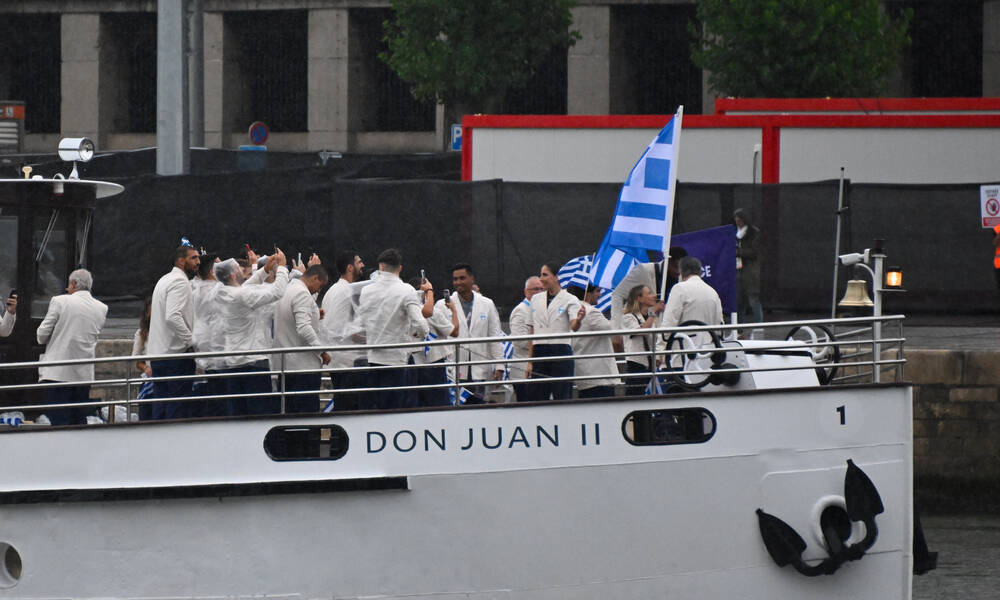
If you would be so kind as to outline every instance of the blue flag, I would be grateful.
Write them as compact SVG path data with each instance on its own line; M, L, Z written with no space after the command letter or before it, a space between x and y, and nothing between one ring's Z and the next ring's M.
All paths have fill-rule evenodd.
M669 244L676 183L677 165L683 106L678 111L653 140L631 171L621 189L612 223L595 257L589 280L605 289L614 289L629 271L634 261L648 262L647 251L663 251Z
M724 313L737 312L736 283L736 229L734 225L726 225L682 234L673 235L670 242L671 246L682 246L690 255L700 259L703 265L702 279L714 289L719 295Z

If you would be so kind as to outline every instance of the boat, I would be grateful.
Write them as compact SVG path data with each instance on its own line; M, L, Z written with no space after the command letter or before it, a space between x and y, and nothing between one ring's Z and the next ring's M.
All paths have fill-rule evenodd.
M747 340L745 326L690 326L649 332L673 338L665 354L677 364L656 376L678 392L584 400L143 422L115 418L112 409L105 424L59 427L10 421L0 429L4 469L0 488L0 598L433 598L437 599L690 598L910 599L913 567L913 505L912 388L902 380L902 316L759 324L766 336ZM134 400L140 380L132 373L90 383L119 391L94 404L133 413L141 401ZM0 385L9 398L30 398L43 384ZM285 401L283 360L274 361L275 395ZM37 362L0 364L1 372L36 368ZM132 364L136 357L101 357L92 362ZM484 343L484 339L452 340L403 345ZM93 196L104 187L73 183ZM701 347L695 334L709 331L712 339ZM45 408L25 403L5 410Z

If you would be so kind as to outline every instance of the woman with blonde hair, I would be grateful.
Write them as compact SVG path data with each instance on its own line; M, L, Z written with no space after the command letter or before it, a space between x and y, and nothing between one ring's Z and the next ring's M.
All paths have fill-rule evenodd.
M665 306L647 285L639 285L631 288L626 300L622 324L622 328L640 330L652 328L658 321L657 316L662 314ZM653 337L645 332L638 331L634 334L626 336L624 344L626 354L626 371L629 374L653 372ZM643 395L649 382L649 378L631 377L626 380L626 395Z

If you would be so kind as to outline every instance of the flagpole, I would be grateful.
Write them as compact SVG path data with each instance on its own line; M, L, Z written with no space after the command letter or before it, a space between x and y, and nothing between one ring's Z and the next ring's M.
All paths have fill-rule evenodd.
M665 220L665 231L662 251L664 263L661 275L660 290L660 301L666 301L666 283L669 261L669 250L675 195L677 184L677 176L680 152L680 140L682 131L683 105L680 105L673 118L676 120L672 143L674 150L674 158L671 165L671 178L669 192L668 213Z

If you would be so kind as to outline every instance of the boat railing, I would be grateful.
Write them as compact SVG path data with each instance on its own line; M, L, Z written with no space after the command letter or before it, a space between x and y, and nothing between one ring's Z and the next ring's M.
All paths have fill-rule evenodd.
M36 396L45 389L78 386L99 390L100 399L76 403L45 404L36 400L7 402L0 413L17 411L37 413L70 407L105 409L107 422L115 422L117 407L123 407L127 420L139 406L165 402L227 401L242 398L278 398L282 415L291 397L321 395L330 410L329 398L341 394L376 394L399 390L448 389L456 405L467 395L491 396L490 391L499 387L505 402L510 400L510 385L539 383L541 376L536 371L531 378L514 378L508 374L511 365L577 359L615 358L620 373L545 378L551 382L572 381L579 387L589 381L614 377L626 384L647 383L646 394L655 394L673 390L694 391L707 387L720 387L747 373L816 371L822 384L874 383L903 380L903 315L725 325L597 331L477 338L451 338L391 344L332 345L235 351L192 352L177 354L115 356L73 360L0 363L0 371L32 371L41 367L92 365L108 372L118 371L117 376L99 377L89 381L43 382L0 386L0 395ZM366 351L399 349L415 352L439 346L448 346L448 358L442 363L404 365L409 369L448 367L448 380L442 383L385 387L371 384L375 379L369 376L367 385L332 388L327 381L316 390L294 391L286 389L286 376L311 373L332 374L362 371L370 376L401 366L358 366L291 369L286 365L289 353L357 353ZM637 335L646 335L649 372L629 372L621 368L627 357L638 356L617 346L610 352L572 356L512 357L509 350L501 360L483 352L488 345L529 341L535 344L573 341L596 337L620 338ZM273 391L249 394L203 394L163 398L136 398L141 385L151 382L182 381L200 382L263 375L273 378ZM186 359L219 359L249 355L270 357L270 370L148 377L135 371L137 362ZM741 366L730 355L746 351L758 355L801 355L810 360ZM478 365L493 365L506 374L503 380L462 381L454 374ZM889 329L894 335L883 335Z

